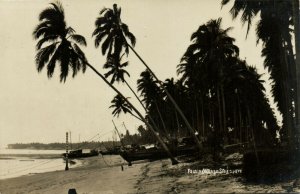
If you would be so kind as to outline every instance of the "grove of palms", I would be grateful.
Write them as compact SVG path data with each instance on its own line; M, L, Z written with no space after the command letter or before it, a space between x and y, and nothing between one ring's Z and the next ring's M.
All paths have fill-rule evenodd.
M114 4L112 8L103 8L95 22L95 31L91 32L94 39L94 46L101 49L101 53L107 61L102 65L106 72L101 73L89 63L79 46L87 46L85 38L75 32L73 28L67 26L62 5L58 3L51 3L49 7L41 12L39 18L39 23L32 34L37 41L36 63L38 72L46 68L48 77L52 77L56 66L60 66L60 81L65 82L71 69L74 78L80 70L84 73L88 67L94 72L117 94L111 102L112 113L115 117L122 113L128 113L145 123L146 127L166 151L174 164L177 162L163 139L170 141L175 138L192 136L198 149L214 144L225 145L243 143L249 146L258 146L271 147L275 145L276 131L280 130L272 109L266 96L262 78L255 68L239 58L239 48L235 43L235 39L229 35L231 27L222 27L222 18L212 19L201 25L191 36L191 42L178 63L177 68L178 78L168 78L163 81L159 80L150 67L134 49L136 38L125 23L121 19L121 8ZM289 30L289 20L292 16L292 12L285 12L279 23L285 25L277 25L275 29L267 24L277 19L284 10L291 10L291 4L282 2L280 6L275 5L270 18L270 10L264 10L265 5L274 1L246 1L236 0L231 11L232 17L237 17L239 12L242 12L242 22L248 22L250 28L252 18L260 12L261 19L257 26L258 41L263 41L262 55L265 59L264 65L269 70L274 83L272 90L273 94L284 119L282 131L286 133L291 133L294 118L296 93L295 64L291 34ZM130 64L127 58L130 52L134 53L147 69L141 73L137 83L137 94L127 81L130 77L130 73L125 68ZM119 82L125 83L145 111L144 116L132 102L133 98L126 97L117 87ZM214 136L214 142L209 142L209 136ZM226 5L230 0L223 0L221 4Z

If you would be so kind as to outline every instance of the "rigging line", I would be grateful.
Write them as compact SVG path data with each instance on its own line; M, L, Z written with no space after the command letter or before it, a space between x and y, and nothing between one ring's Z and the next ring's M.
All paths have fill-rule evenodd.
M107 131L109 132L102 133L99 135L105 135L111 133L111 131Z
M83 143L78 143L82 145L78 146L77 150L78 149L81 149L83 146L84 145L88 144L89 142L90 141L99 135L99 133L97 134L85 142Z
M20 166L16 166L13 168L14 170L19 169L28 168L36 165L42 163L46 161L39 161L36 163L32 163L28 165ZM10 170L9 168L8 170Z
M111 167L105 160L103 155L101 154L103 160L105 164L109 167Z

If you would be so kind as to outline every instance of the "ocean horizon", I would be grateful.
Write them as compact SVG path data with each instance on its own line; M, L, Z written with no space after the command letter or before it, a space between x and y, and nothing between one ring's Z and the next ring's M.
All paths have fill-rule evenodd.
M10 178L17 177L25 175L30 175L39 173L55 171L60 170L65 170L65 163L61 155L66 150L45 150L23 149L5 149L1 148L0 151L0 180ZM70 166L71 168L79 166L82 162L75 160L76 164Z

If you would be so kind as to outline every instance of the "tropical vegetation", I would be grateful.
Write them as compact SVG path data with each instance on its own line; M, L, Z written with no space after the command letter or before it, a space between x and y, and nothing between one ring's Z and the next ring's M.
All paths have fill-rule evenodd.
M111 107L113 116L118 116L122 113L128 113L146 124L146 129L139 128L141 137L149 140L155 138L168 153L174 164L176 161L165 142L187 136L194 137L198 149L215 144L221 145L240 144L251 146L274 146L276 142L276 132L281 131L284 137L289 138L294 132L296 108L296 64L293 51L292 36L290 28L293 24L293 4L289 1L265 0L260 1L240 0L235 0L230 12L235 19L241 13L242 22L248 24L247 34L255 16L260 14L260 19L256 27L257 41L263 41L262 55L265 59L264 64L269 71L274 83L272 89L272 93L280 111L283 116L283 125L281 129L274 115L274 110L270 107L270 103L265 93L264 81L254 66L250 65L239 57L239 49L233 37L229 36L232 27L223 28L222 23L222 18L212 19L201 25L191 36L189 45L177 65L178 78L168 78L163 81L159 80L150 67L135 50L136 38L125 23L121 19L121 8L114 4L112 8L103 8L96 19L93 35L96 48L101 48L101 53L107 61L102 66L107 72L103 74L89 63L79 46L86 46L85 37L75 33L73 28L67 26L64 15L64 11L60 3L51 3L51 6L40 13L39 22L33 33L34 38L38 40L37 45L36 63L38 73L47 66L47 76L52 78L56 65L60 65L60 81L65 82L71 68L73 78L80 71L85 72L87 67L97 74L117 95L113 98ZM137 94L127 81L131 77L126 68L130 62L126 60L131 50L146 68L141 74L137 82ZM119 90L115 84L120 82L125 83L144 110L145 114L141 113L132 102L132 98L127 97ZM130 141L130 132L123 136L123 140ZM222 5L228 4L231 0L223 0Z

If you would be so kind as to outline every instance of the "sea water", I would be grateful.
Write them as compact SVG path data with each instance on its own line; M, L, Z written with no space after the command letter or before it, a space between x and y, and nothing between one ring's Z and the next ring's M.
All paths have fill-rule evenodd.
M17 149L0 149L0 179L4 179L9 178L16 177L24 175L30 175L38 173L54 171L61 170L65 170L65 162L60 155L66 151L62 150L39 150ZM75 165L71 165L68 167L73 168L79 166L80 162L75 160Z

